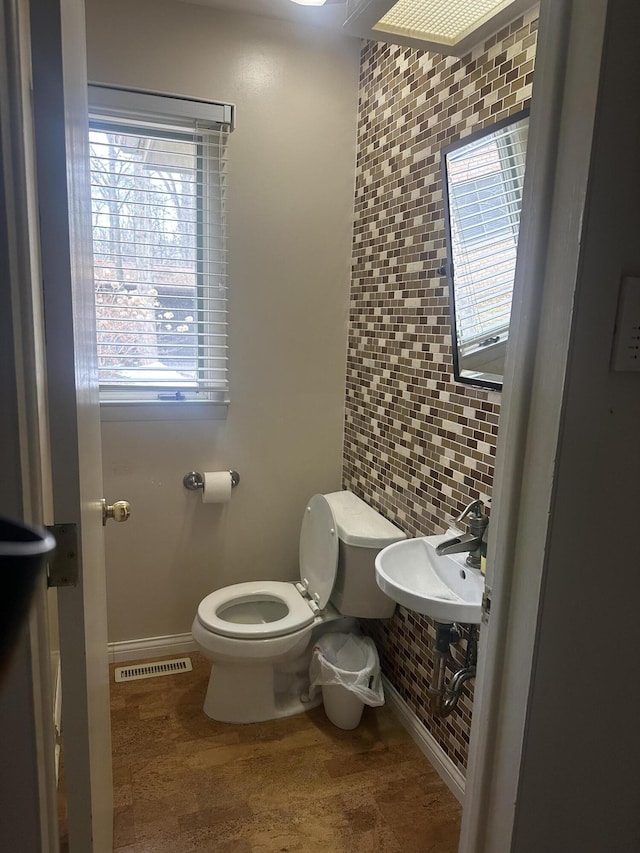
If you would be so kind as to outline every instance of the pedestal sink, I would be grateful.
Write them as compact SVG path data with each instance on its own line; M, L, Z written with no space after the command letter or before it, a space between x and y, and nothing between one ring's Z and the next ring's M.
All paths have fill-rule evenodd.
M435 535L426 537L404 540L388 546L379 553L375 560L376 580L379 587L388 597L407 608L430 617L434 620L443 623L457 622L469 624L480 624L484 579L480 571L465 565L467 553L439 556L435 553L437 545L452 537L448 535Z

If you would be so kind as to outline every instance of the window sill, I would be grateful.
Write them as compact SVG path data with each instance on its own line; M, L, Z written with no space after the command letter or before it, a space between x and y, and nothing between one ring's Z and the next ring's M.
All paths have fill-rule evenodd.
M178 402L156 401L101 401L100 406L101 422L150 421L218 420L226 420L229 406L229 402L207 401Z

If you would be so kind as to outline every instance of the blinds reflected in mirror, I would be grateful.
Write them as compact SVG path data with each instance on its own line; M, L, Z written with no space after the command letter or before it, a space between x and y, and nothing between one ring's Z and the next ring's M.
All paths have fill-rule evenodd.
M445 200L448 204L448 271L451 282L454 317L454 342L460 370L462 360L485 348L505 344L508 337L512 293L516 262L526 158L528 115L520 113L518 117L453 145L442 153L445 182ZM475 361L479 365L483 362L480 356Z

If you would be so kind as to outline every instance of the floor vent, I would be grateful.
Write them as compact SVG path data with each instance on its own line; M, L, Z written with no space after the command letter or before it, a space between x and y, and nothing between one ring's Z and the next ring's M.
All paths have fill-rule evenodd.
M115 669L115 681L120 682L144 679L192 671L192 665L190 657L183 658L126 667L119 667Z

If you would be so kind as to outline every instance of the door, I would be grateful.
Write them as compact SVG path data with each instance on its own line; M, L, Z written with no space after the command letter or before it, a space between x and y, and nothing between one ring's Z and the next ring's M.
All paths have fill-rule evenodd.
M111 853L113 816L105 576L101 502L102 494L101 451L93 297L87 120L84 10L81 0L34 0L30 3L35 126L43 278L54 522L78 525L79 580L76 586L59 588L58 597L63 694L63 762L66 786L70 851L74 853Z

